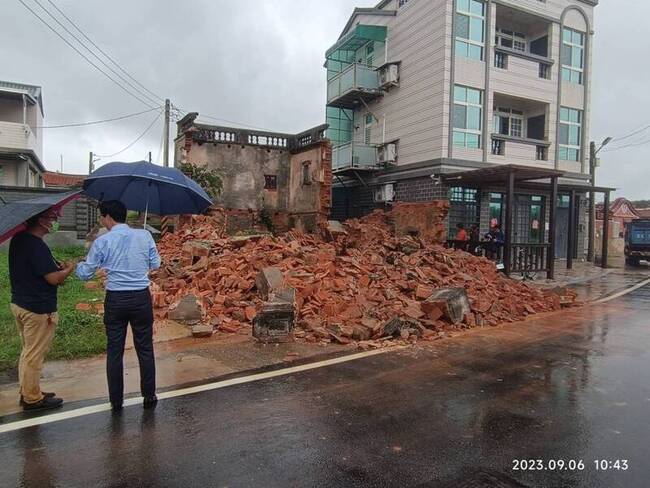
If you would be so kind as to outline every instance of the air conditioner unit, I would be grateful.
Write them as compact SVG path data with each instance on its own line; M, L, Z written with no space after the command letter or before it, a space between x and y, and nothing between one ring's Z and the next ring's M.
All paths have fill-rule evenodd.
M378 162L381 164L385 164L392 163L396 162L397 158L397 147L395 143L389 143L391 144L386 144L378 148Z
M387 88L398 85L399 81L399 64L390 64L380 69L380 88Z
M375 202L393 202L395 197L394 187L394 183L389 183L380 186L376 188L374 194L374 198Z

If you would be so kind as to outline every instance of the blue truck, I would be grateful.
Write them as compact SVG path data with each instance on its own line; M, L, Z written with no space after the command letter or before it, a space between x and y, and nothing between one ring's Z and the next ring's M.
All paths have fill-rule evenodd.
M626 264L633 266L638 266L641 260L650 261L650 219L635 219L627 225L625 236L625 252Z

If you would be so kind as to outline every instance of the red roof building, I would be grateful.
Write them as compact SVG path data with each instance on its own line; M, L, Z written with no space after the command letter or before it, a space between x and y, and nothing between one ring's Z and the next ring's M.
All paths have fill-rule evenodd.
M45 188L58 188L81 187L87 175L77 175L54 172L44 172L42 175Z

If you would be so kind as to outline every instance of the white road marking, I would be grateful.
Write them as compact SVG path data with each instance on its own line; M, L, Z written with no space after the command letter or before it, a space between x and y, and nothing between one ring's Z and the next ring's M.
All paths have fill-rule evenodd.
M159 400L168 399L227 387L247 383L283 376L339 364L398 350L404 347L391 347L383 349L363 352L322 361L285 368L277 370L240 377L161 393L157 395ZM109 402L103 404L95 405L29 419L17 421L6 424L0 424L0 433L10 432L34 426L42 425L112 410ZM128 398L124 402L124 407L142 404L143 398Z
M633 286L613 295L605 297L601 299L595 301L594 303L605 303L620 297L628 294L649 284L650 284L650 278L649 278Z

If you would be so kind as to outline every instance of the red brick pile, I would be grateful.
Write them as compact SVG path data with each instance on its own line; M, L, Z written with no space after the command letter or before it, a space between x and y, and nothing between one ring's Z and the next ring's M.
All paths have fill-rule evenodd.
M396 236L394 216L378 211L365 218L345 222L342 230L322 233L328 237L290 232L280 236L258 235L231 238L226 236L220 215L194 217L175 233L164 236L159 245L163 266L154 275L154 301L159 316L189 293L196 295L201 303L205 320L213 323L218 330L233 333L251 325L262 303L255 286L255 278L264 267L275 267L282 270L286 286L296 289L297 328L295 336L310 342L340 342L377 340L388 336L412 340L417 337L436 338L445 330L516 321L529 315L559 309L568 293L545 293L534 287L506 278L498 272L492 262L460 251L450 250L419 237L408 235ZM437 288L459 287L466 289L471 309L458 324L452 324L439 305L427 300Z

